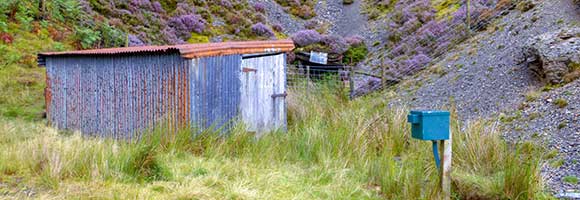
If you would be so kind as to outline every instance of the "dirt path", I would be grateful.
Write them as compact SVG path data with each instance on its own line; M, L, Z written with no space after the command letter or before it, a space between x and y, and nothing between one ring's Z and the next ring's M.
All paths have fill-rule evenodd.
M348 5L344 5L340 2L342 9L342 13L334 24L334 32L339 35L344 36L358 35L362 35L361 33L366 30L366 27L368 22L366 17L361 12L362 0L355 0L353 4Z
M368 28L368 21L366 16L362 12L362 0L355 0L354 3L348 5L344 5L342 0L328 0L324 1L320 1L316 6L315 9L317 13L317 18L330 23L331 25L330 29L328 30L328 34L334 34L339 35L345 37L349 36L358 35L362 36L367 42L371 40L370 39Z

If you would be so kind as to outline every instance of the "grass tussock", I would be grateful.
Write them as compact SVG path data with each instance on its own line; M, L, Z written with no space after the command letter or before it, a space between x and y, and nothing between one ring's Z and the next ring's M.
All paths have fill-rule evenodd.
M77 134L64 134L35 123L0 120L0 182L8 186L4 193L15 198L22 194L22 184L36 190L36 198L115 198L164 199L168 198L189 199L438 199L438 176L430 150L430 143L410 138L410 130L406 120L407 109L403 108L389 108L387 98L367 97L352 101L343 96L335 94L332 89L322 89L317 93L303 94L293 91L288 96L289 119L288 132L274 132L257 138L250 133L246 133L242 125L235 127L226 138L216 133L187 130L169 135L162 127L143 137L140 141L120 141L82 137ZM543 191L539 170L540 161L531 155L540 151L533 145L508 145L502 140L496 127L490 122L477 122L464 126L453 120L452 127L454 131L453 192L456 197L463 199L539 199L548 198Z

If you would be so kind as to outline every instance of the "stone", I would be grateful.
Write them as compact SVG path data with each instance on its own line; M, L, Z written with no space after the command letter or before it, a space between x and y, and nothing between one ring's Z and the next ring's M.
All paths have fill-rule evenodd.
M544 34L531 39L527 42L524 48L524 61L528 68L537 74L541 79L550 84L559 84L564 82L564 77L570 73L573 73L571 68L569 67L570 63L580 63L580 28L568 28Z

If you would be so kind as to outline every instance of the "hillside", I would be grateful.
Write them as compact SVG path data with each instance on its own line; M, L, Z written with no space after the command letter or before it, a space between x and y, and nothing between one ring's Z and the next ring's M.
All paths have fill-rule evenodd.
M580 22L580 13L578 7L571 1L562 1L534 1L534 7L528 10L515 9L495 21L485 30L477 32L475 36L442 56L424 71L395 87L396 91L401 97L396 104L405 104L417 109L449 106L454 105L458 110L459 116L466 120L475 120L482 117L499 117L504 127L505 137L514 142L530 139L545 142L557 152L558 156L551 161L561 163L546 165L543 175L549 180L548 186L559 193L580 190L579 185L565 181L565 177L580 177L578 146L580 129L578 103L577 97L579 80L567 84L563 83L554 86L544 81L533 72L525 61L525 48L531 39L546 33L578 27ZM566 106L558 107L553 101L565 102Z
M405 116L412 109L451 109L454 146L453 194L459 199L547 199L580 193L580 42L580 2L575 0L470 0L470 10L464 0L418 0L400 1L378 0L218 0L214 1L200 0L2 0L0 4L0 85L0 198L73 199L81 197L111 199L160 199L170 198L191 199L438 199L436 175L427 143L411 139ZM218 133L187 130L170 140L160 139L165 130L161 126L147 136L152 140L127 142L85 137L66 131L58 131L45 126L45 69L37 67L38 52L134 46L279 39L291 38L297 47L295 52L323 51L341 59L344 63L355 67L354 99L347 98L345 89L323 82L308 83L316 90L307 92L299 90L288 91L288 133L272 133L259 139L237 127L225 138ZM293 52L288 54L288 64L295 64Z

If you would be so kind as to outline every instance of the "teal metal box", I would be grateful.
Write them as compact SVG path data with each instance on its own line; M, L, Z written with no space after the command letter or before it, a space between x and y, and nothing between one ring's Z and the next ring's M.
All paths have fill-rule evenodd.
M426 111L412 111L408 116L408 122L412 124L412 137L417 139L424 140L449 140L449 133L450 115L448 111L424 110Z

